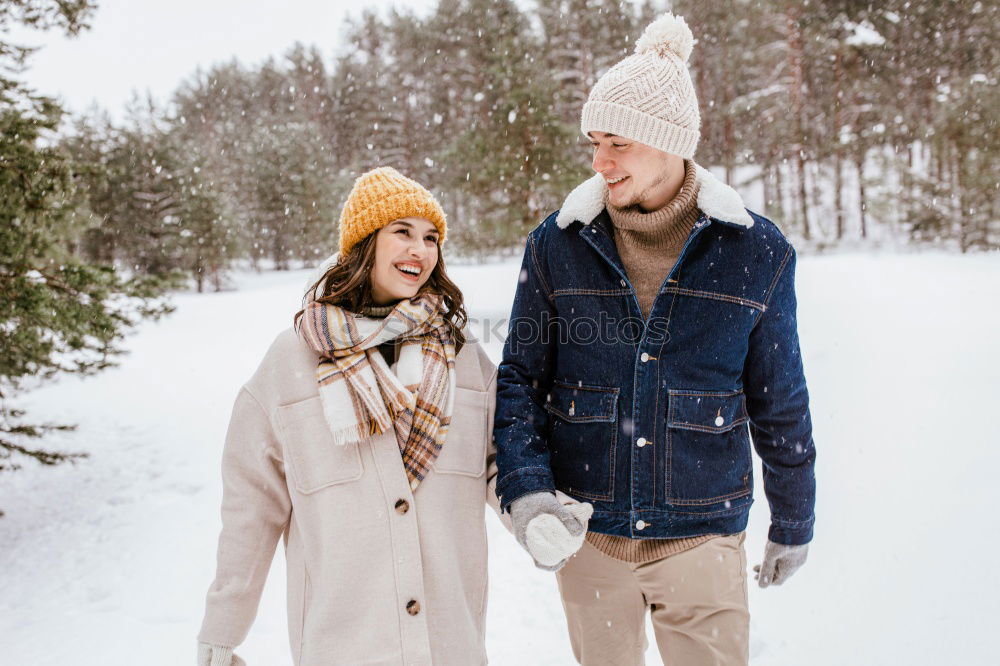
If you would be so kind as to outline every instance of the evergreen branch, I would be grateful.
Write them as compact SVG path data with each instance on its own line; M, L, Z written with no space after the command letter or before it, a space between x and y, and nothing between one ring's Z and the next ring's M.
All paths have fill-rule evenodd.
M52 466L67 462L74 463L82 459L89 458L89 454L84 452L70 453L57 452L40 449L30 449L7 440L0 438L0 446L7 451L0 453L0 458L9 458L12 453L16 453L35 459L41 464L47 466ZM16 464L9 466L9 469L15 469L20 468ZM0 469L5 468L0 465Z

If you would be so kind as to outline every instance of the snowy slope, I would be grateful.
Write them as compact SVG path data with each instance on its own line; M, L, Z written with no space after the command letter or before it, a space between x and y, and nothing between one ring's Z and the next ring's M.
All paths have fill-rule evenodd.
M1000 448L992 424L1000 381L1000 356L995 345L1000 322L1000 255L961 257L934 253L911 255L847 255L801 258L799 265L800 331L811 393L818 451L819 496L817 534L807 564L785 588L751 589L752 665L991 663L992 630L1000 616L1000 575L995 563ZM65 380L30 394L23 401L33 417L79 423L79 431L52 437L52 446L90 451L91 458L73 467L40 470L33 467L1 477L0 508L0 665L192 665L204 594L212 577L220 495L219 456L232 399L276 333L289 324L305 272L239 275L240 290L230 293L177 296L178 311L162 322L147 324L127 343L132 352L119 368L89 380ZM572 665L553 576L536 570L491 515L489 653L496 666ZM508 312L519 268L517 262L451 268L478 323L477 333L496 360L502 342L487 330ZM279 549L256 624L240 653L254 666L289 664L283 605L283 564ZM767 525L767 504L759 494L747 540L750 564L760 561ZM651 643L648 664L662 663Z

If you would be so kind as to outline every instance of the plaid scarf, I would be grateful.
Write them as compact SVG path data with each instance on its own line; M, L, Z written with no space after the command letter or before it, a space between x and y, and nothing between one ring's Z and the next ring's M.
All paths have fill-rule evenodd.
M325 417L338 445L353 444L394 429L411 490L416 489L443 446L451 418L455 388L455 348L443 316L443 298L436 294L424 294L398 303L384 319L368 319L333 305L317 303L307 293L303 316L299 319L298 334L321 358L316 374ZM401 343L394 374L376 347L397 337Z

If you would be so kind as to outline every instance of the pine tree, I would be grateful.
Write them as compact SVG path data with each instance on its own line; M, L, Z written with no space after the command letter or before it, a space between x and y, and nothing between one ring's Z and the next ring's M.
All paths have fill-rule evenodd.
M179 248L182 268L191 274L199 293L204 291L205 281L209 280L215 292L223 289L224 273L240 247L235 221L227 207L225 201L201 175L202 169L196 162L178 165L174 181L178 198L177 215L179 226Z
M997 246L996 137L997 5L976 0L796 3L785 0L732 0L705 4L687 0L538 0L530 5L504 0L440 0L426 18L400 11L366 12L344 26L344 47L328 68L315 49L295 44L285 55L252 69L232 63L197 72L177 90L168 114L136 104L130 122L118 127L99 117L63 140L77 163L75 176L89 191L71 215L80 227L78 246L86 256L161 275L180 268L218 286L224 266L240 257L285 268L331 249L339 205L358 172L387 163L432 188L449 214L455 249L477 254L508 251L588 173L589 148L578 132L579 111L596 79L629 52L646 25L667 7L686 17L698 41L690 64L701 104L702 134L697 159L706 166L721 167L734 186L762 183L766 212L794 236L812 236L815 245L894 233L922 242L951 242L966 251Z
M434 159L446 174L442 186L450 208L459 220L458 246L468 251L485 252L513 247L556 203L556 196L578 180L583 167L569 154L576 142L576 128L562 123L553 104L554 82L537 55L542 48L526 16L514 2L492 2L488 0L451 0L441 3L428 24L437 63L441 68L430 97L440 105L434 112L440 135L451 139Z
M324 138L330 131L325 112L329 100L315 81L325 76L317 54L307 55L300 49L293 49L288 58L290 68L269 61L259 74L256 86L267 103L250 125L249 147L245 158L251 165L254 182L248 193L254 203L251 212L251 226L276 267L285 270L296 260L312 263L328 254L332 247L336 203L344 187L329 139Z
M225 267L238 258L248 258L255 262L262 256L253 216L254 201L250 194L256 185L256 166L253 160L253 129L259 121L257 74L235 62L212 67L206 72L199 71L183 83L173 96L169 133L186 167L187 179L197 182L197 191L201 197L209 193L214 200L210 206L220 214L211 225L203 225L201 233L209 233L213 236L214 254L221 263L218 273L206 274L216 288L220 288ZM208 202L203 202L196 207L203 212L209 209Z
M32 458L46 466L78 458L85 454L45 450L30 443L54 430L67 429L67 425L30 423L23 420L24 412L9 403L29 378L48 379L64 373L91 374L109 366L122 351L120 344L124 333L143 317L163 314L168 308L156 298L160 285L143 279L125 279L110 266L88 263L77 255L74 207L80 202L72 185L72 165L54 144L53 137L63 112L51 99L33 93L19 82L6 77L0 79L0 470L19 467L14 455ZM72 35L83 28L93 6L88 2L39 2L0 2L0 26L4 33L11 23L60 28ZM8 73L27 53L4 39L0 41L0 69Z

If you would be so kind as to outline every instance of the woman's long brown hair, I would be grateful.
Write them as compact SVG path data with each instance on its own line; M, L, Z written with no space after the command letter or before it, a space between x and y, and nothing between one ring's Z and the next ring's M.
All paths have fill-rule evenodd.
M371 287L371 276L374 268L376 231L357 243L346 256L339 257L338 262L310 287L309 293L315 293L320 283L325 282L322 296L315 300L319 303L334 305L359 314L366 307L375 305ZM465 343L466 339L462 330L468 321L462 293L447 275L443 255L438 246L438 260L427 281L417 293L437 293L443 297L445 309L443 317L450 330L457 354ZM294 316L296 328L305 310L301 310Z

